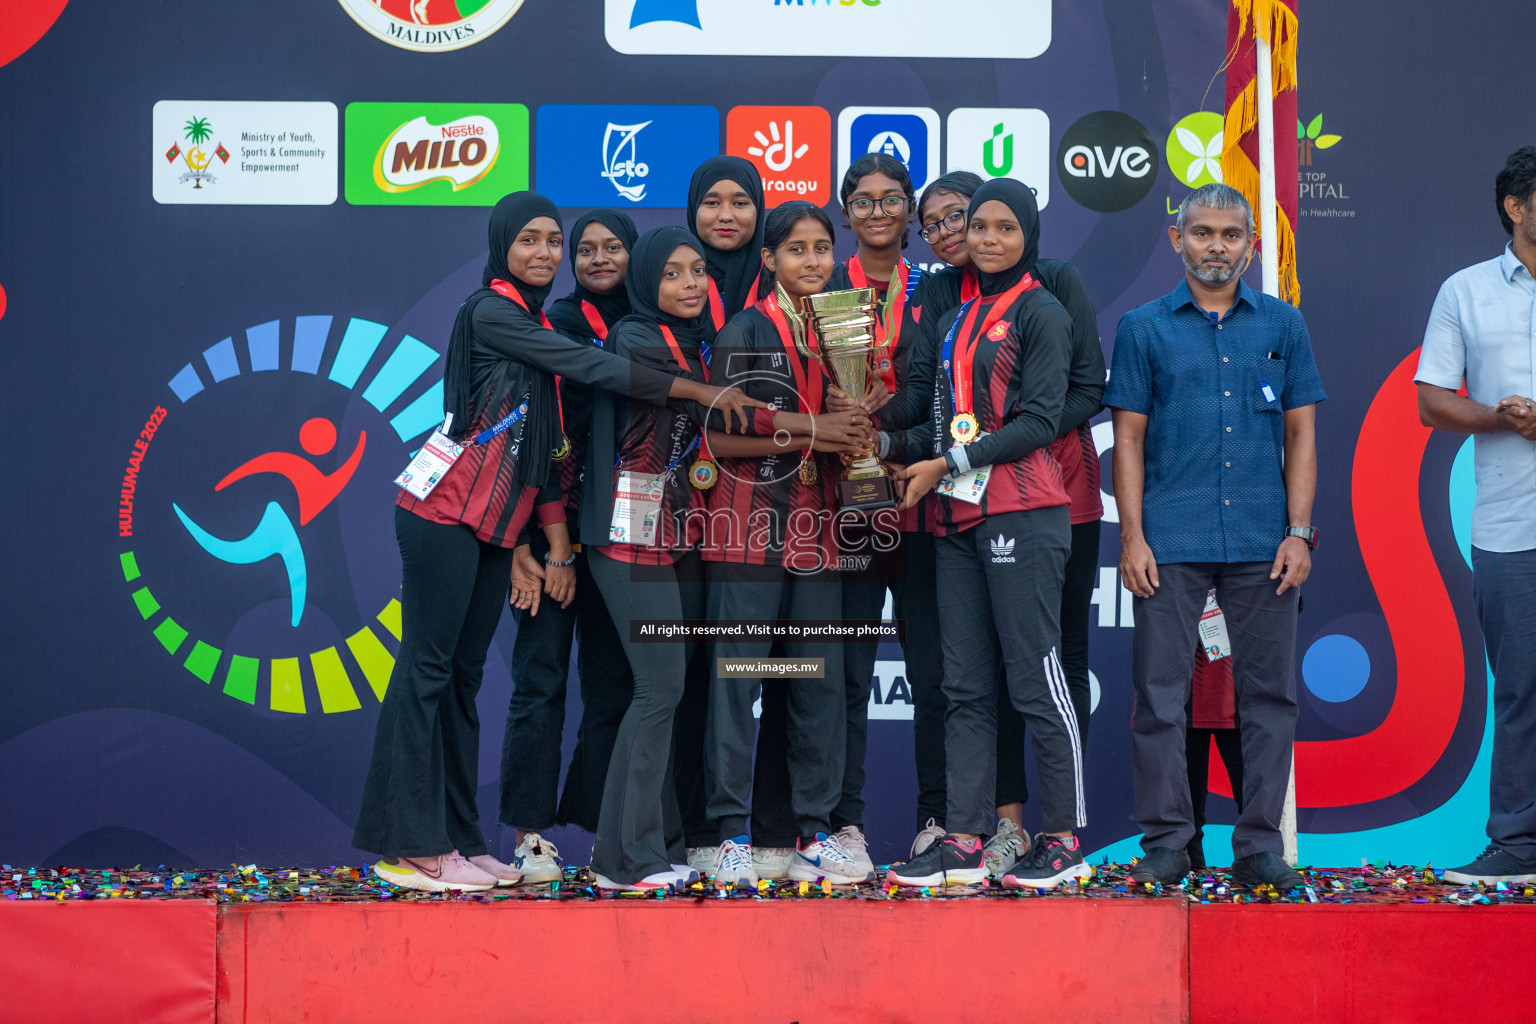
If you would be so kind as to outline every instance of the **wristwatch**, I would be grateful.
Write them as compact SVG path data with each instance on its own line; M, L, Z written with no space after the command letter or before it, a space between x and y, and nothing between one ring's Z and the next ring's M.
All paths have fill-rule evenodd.
M1285 531L1285 538L1297 537L1305 541L1310 550L1315 550L1317 545L1317 538L1318 530L1314 527L1305 527L1289 526Z

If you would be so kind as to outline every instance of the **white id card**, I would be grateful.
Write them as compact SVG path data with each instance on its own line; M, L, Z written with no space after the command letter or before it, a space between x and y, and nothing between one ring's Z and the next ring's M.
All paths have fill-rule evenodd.
M1232 652L1224 614L1217 603L1215 590L1213 587L1208 593L1207 601L1198 628L1199 637L1209 660L1213 662L1227 656Z
M947 475L940 480L936 488L939 495L978 505L983 498L992 467L988 466L971 470L957 477ZM987 435L978 433L975 441Z
M659 523L665 477L661 474L649 474L620 471L615 488L615 499L609 534L609 542L631 544L639 546L656 546L659 538Z
M452 414L448 414L442 427L434 431L405 469L394 482L418 499L426 499L463 452L464 448L450 439L446 432L451 428Z

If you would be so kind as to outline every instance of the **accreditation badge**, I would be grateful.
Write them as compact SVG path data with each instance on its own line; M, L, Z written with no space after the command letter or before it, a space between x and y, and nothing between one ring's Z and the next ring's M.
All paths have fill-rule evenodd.
M452 420L451 414L445 418L443 427L435 430L394 482L417 499L426 499L463 452L464 446L456 443L446 435Z
M971 413L958 413L952 418L950 426L951 435L956 442L961 444L968 443L977 438L979 431L979 423L975 415Z
M940 479L935 491L941 496L951 498L973 504L980 504L986 489L992 467L988 466L971 470L957 477L947 475ZM977 437L986 436L978 432Z
M717 481L717 466L709 459L700 459L693 464L689 471L690 481L695 488L702 490L707 490L713 487Z
M660 474L649 474L624 471L619 473L615 488L615 497L609 532L609 542L651 547L658 543L661 508L664 488L664 477Z

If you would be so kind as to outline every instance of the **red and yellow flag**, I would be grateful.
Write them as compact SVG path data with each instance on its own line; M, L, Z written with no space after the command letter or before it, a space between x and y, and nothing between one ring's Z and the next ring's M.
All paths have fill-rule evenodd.
M1263 38L1271 47L1277 212L1280 297L1297 306L1300 297L1294 230L1298 213L1297 151L1291 140L1291 127L1296 121L1297 0L1230 0L1225 91L1226 108L1222 160L1223 181L1242 192L1254 208L1257 230L1261 221L1259 206L1257 75L1257 38Z

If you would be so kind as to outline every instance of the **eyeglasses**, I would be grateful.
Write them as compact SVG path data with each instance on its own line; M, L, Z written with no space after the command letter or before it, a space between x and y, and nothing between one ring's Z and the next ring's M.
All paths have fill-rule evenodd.
M896 195L889 195L878 200L878 204L886 216L897 217L905 213L907 206L907 197ZM877 201L869 198L857 198L848 203L847 207L856 219L867 219L873 215Z
M920 236L925 242L932 243L938 239L942 230L948 233L957 233L965 227L968 219L968 211L962 208L951 211L940 221L932 222L922 228Z

